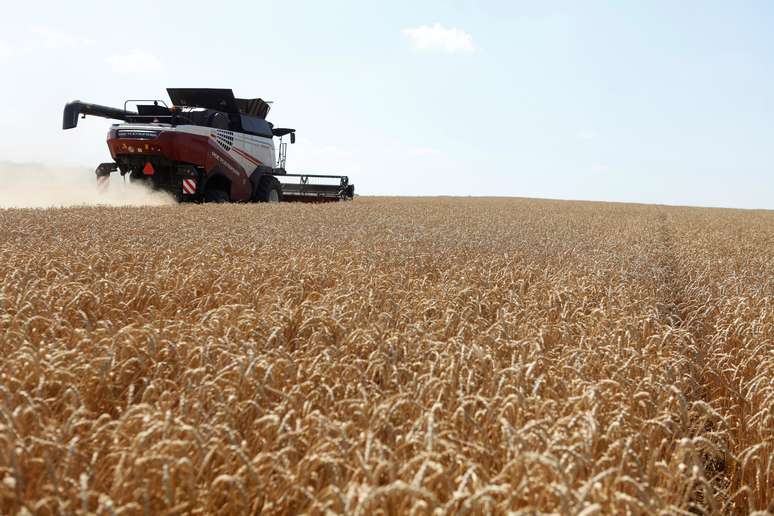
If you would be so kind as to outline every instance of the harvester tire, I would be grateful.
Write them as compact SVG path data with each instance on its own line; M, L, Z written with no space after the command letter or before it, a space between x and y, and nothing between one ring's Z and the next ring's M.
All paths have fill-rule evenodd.
M282 194L281 185L275 177L271 176L266 176L261 179L256 192L256 201L261 202L277 203L282 201Z
M221 189L214 188L212 189L206 189L204 196L205 198L205 202L218 203L228 203L230 200L229 193Z

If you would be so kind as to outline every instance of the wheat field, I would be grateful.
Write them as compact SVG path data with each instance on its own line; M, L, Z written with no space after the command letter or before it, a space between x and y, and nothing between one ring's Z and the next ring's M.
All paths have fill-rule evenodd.
M5 514L489 514L545 512L567 514L737 514L774 512L774 212L512 199L363 199L331 205L206 205L0 210L0 513Z

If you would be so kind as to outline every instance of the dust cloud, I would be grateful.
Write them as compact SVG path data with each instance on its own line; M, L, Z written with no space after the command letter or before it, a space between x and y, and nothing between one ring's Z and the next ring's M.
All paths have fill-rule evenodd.
M17 163L6 161L0 161L0 208L37 208L93 205L112 206L153 206L174 204L174 199L166 193L151 190L141 185L125 182L118 172L111 174L106 192L98 192L94 170L90 168L50 166L32 163Z

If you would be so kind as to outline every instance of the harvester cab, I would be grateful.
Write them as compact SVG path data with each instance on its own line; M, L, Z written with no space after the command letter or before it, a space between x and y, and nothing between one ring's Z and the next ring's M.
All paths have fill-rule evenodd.
M122 121L110 127L107 142L113 161L99 165L96 170L98 187L105 188L112 173L117 172L131 181L143 182L154 188L167 191L181 201L244 202L250 201L265 202L287 201L322 202L353 199L354 187L344 175L292 174L287 173L287 136L292 145L296 139L295 129L274 127L266 118L271 104L259 98L251 99L235 98L231 89L169 88L168 92L171 102L171 107L162 100L127 100L121 109L74 101L65 106L63 116L63 130L77 127L79 116L91 115Z

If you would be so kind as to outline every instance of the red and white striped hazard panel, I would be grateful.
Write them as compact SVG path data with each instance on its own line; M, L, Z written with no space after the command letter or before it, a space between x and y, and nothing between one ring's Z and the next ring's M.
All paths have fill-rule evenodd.
M183 193L188 195L196 193L196 182L194 179L190 179L186 178L187 179L183 179L182 186Z
M98 190L103 191L107 189L109 180L109 176L105 175L103 176L97 176L97 186Z

